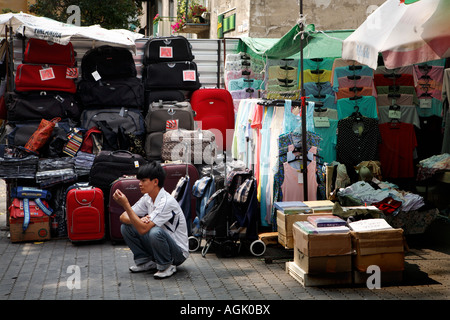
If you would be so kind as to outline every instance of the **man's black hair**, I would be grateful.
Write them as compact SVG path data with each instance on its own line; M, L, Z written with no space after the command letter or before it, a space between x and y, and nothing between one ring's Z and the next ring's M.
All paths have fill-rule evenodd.
M147 178L151 180L156 179L154 178L158 179L158 185L161 189L164 185L164 181L165 181L166 174L160 163L156 161L152 161L151 163L147 164L144 165L139 168L137 174L137 179L141 180Z

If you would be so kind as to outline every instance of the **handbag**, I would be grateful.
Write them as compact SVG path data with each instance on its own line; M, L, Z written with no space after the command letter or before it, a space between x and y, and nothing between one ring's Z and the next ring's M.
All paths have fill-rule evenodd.
M58 117L53 119L49 121L49 120L42 119L37 129L29 139L25 146L26 149L31 151L36 152L45 145L45 144L50 137L57 122L58 122L62 119Z

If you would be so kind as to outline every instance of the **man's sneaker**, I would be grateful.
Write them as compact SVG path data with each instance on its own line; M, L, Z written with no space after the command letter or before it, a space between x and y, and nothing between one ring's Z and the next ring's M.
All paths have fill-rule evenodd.
M153 269L154 271L156 268L156 264L154 261L150 261L139 265L131 266L129 269L131 272L136 273L148 271Z
M161 279L169 277L173 275L176 271L176 266L172 265L170 266L164 270L163 271L159 271L154 274L154 277L157 279Z

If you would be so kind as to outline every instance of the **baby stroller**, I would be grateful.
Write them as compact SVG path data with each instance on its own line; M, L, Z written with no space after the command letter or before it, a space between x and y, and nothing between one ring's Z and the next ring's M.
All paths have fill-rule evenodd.
M258 208L256 182L250 171L232 171L227 176L227 181L224 188L217 190L208 200L205 206L206 212L200 222L202 234L206 241L206 245L203 247L202 254L204 258L211 246L215 246L218 254L224 257L230 257L238 254L243 243L249 243L249 249L252 254L256 256L260 256L265 253L266 248L265 243L258 239L257 229L258 223Z

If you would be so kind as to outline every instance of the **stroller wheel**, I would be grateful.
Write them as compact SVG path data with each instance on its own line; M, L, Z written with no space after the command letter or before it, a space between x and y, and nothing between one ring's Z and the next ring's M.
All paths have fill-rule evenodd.
M200 240L199 238L194 236L190 236L188 239L189 243L189 250L190 252L194 252L198 250L200 247Z
M260 256L264 254L266 250L266 246L264 242L260 240L256 240L252 242L250 246L250 252L255 256Z

